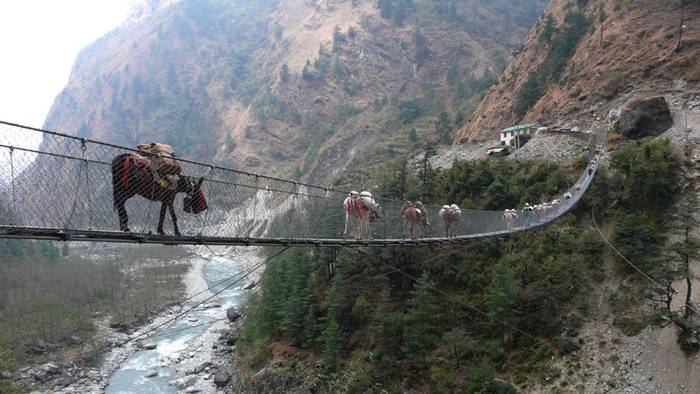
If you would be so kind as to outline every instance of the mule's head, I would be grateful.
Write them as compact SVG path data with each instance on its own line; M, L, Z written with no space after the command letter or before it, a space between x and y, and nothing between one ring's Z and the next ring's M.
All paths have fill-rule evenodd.
M183 210L188 213L192 213L197 214L202 212L208 208L205 196L202 189L202 185L204 178L197 179L186 176L181 176L178 185L178 191L186 193L186 195L183 201Z
M374 208L370 211L369 216L370 223L371 222L375 222L382 218L383 218L383 214L381 206L377 203Z

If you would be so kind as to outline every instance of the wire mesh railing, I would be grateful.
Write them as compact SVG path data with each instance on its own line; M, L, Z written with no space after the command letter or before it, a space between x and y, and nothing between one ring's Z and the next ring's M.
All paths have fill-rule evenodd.
M204 244L367 244L448 242L517 232L540 226L560 216L576 204L590 185L593 175L585 171L571 189L558 196L559 203L531 211L517 211L517 216L509 216L500 211L462 210L451 237L447 237L442 219L439 215L440 206L424 206L423 211L431 225L422 227L420 233L410 233L401 214L404 201L374 198L381 216L357 237L357 219L351 214L346 232L346 211L343 204L349 192L234 170L179 158L180 176L170 177L157 173L155 157L130 148L0 121L0 237ZM183 197L189 197L189 213L183 212ZM197 214L192 213L205 201L208 208ZM597 140L593 137L590 160L594 157ZM166 208L173 201L173 214ZM41 141L32 146L24 141ZM177 231L172 221L176 217ZM123 200L124 218L120 205Z

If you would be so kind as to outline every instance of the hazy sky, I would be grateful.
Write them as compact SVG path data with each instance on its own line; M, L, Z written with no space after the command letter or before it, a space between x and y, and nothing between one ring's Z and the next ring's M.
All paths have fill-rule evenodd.
M41 127L54 99L67 83L72 65L80 49L94 41L126 20L133 0L0 0L0 120Z

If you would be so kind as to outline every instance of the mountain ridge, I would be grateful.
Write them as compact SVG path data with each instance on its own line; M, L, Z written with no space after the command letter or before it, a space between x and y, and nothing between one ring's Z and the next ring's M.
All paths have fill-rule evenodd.
M478 98L480 86L492 80L543 7L546 0L534 0L516 5L513 0L432 3L428 1L392 0L393 12L385 16L375 1L343 0L268 0L252 3L197 0L157 4L80 52L67 86L58 96L46 120L45 127L130 146L155 140L172 143L182 156L218 162L235 168L327 183L358 160L367 162L367 156L394 157L415 150L418 145L406 138L411 128L417 129L418 139L437 141L452 130L438 131L434 125L441 111L455 118L458 112L467 113ZM444 80L451 68L457 71L450 84ZM333 159L333 169L324 163Z

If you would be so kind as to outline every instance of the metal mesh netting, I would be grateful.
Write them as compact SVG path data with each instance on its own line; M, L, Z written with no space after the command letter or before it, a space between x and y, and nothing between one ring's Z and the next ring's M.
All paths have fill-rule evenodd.
M182 177L169 178L156 174L149 158L137 157L133 149L4 122L0 122L0 236L31 237L38 234L48 237L55 232L57 238L139 241L168 238L172 243L240 243L263 240L285 243L328 243L353 242L356 222L351 218L346 235L343 202L349 193L341 191L228 169L178 158ZM546 223L566 212L577 203L590 184L592 177L586 171L568 192L572 197L559 196L559 206L528 213L518 210L517 217L507 218L502 211L463 210L454 230L454 239L458 240L520 231ZM401 211L404 201L373 198L381 208L382 218L371 224L371 236L376 243L407 242L412 236L405 230ZM422 242L446 241L444 222L438 215L441 206L424 206L430 226L424 226L418 239ZM157 229L161 211L160 197L176 191L175 212L181 237L175 237L170 214L166 211L164 232L172 236L157 238ZM200 180L208 209L198 214L183 213L183 197L188 195L198 201L196 190ZM115 199L133 195L124 205L128 218L129 234L121 230L119 214L115 208ZM591 144L591 159L598 141L594 137ZM366 231L362 236L363 242L369 241Z

